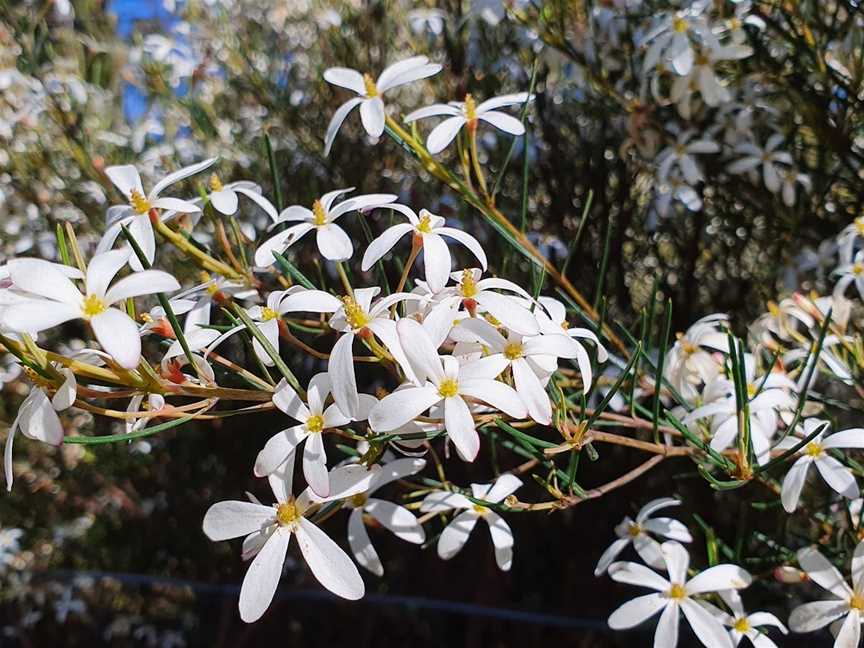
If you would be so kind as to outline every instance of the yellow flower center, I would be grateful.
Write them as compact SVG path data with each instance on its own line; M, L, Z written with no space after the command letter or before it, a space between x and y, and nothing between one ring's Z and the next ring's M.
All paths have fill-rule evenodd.
M861 262L857 262L853 264L853 266L852 271L854 275L861 275L864 271L864 264L860 263Z
M809 456L815 458L822 454L823 451L820 443L814 441L810 441L805 448L804 453Z
M133 189L130 193L130 203L134 211L138 214L144 214L148 213L151 207L148 201L137 189Z
M706 54L700 52L695 58L695 66L705 66L710 65L710 60Z
M638 536L642 533L642 529L640 525L635 523L630 525L627 532L630 537L634 538Z
M855 219L854 222L855 227L859 235L864 236L864 216Z
M781 312L778 305L773 301L768 301L767 306L768 310L771 316L777 318L781 315Z
M375 82L369 74L365 73L363 76L363 80L365 88L366 96L371 98L379 95Z
M369 323L370 319L368 315L356 301L350 296L346 296L342 298L346 319L350 327L356 330L364 328Z
M430 215L427 213L422 215L418 224L416 228L419 232L426 234L431 233L431 220Z
M734 17L729 20L729 26L731 30L737 30L741 28L742 24L741 20L736 17Z
M452 378L446 378L438 385L438 392L441 397L446 398L455 397L458 393L458 382Z
M502 323L496 318L492 315L486 312L483 316L489 323L497 328L502 327Z
M294 524L301 516L294 501L290 499L290 501L282 503L277 506L277 510L276 517L279 524L283 526L288 526Z
M758 389L758 387L752 383L748 383L747 388L748 397L752 399L756 394Z
M864 610L864 595L856 593L854 593L849 602L850 609L854 609L860 611Z
M321 204L320 200L315 200L312 205L313 217L313 224L316 226L324 226L327 222L327 216L322 204Z
M673 30L678 33L685 33L689 30L689 26L686 20L678 16L673 19Z
M670 589L667 593L667 597L671 599L680 600L684 599L687 595L684 586L680 584L673 584Z
M88 319L96 316L104 312L107 308L104 302L98 296L90 294L85 298L83 306L83 314Z
M520 343L509 343L505 348L503 353L506 358L511 361L519 358L523 356L523 345Z
M477 113L476 102L471 94L467 94L465 98L464 105L465 116L467 121L471 122L477 120Z
M224 187L221 181L217 175L214 172L209 179L209 186L213 192L218 192L222 191Z
M734 624L733 629L738 632L743 634L749 631L751 628L750 622L745 618L742 617L736 620Z
M270 321L278 318L279 314L274 310L268 307L264 307L262 310L261 319L263 321Z
M461 293L464 298L473 298L478 294L477 283L471 270L467 269L463 271L461 286Z
M319 415L313 415L306 421L305 426L308 432L313 433L320 433L324 428L324 420L323 416Z
M360 508L364 506L368 500L368 495L364 493L360 493L355 495L350 498L350 504L356 508Z
M489 509L486 507L475 503L472 508L477 514L481 516L485 515L487 514Z

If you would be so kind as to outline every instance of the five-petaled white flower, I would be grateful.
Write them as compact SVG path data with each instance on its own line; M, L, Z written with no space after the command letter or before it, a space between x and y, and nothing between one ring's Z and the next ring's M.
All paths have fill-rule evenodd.
M356 196L345 200L334 206L334 201L342 194L353 191L353 187L332 191L314 201L311 209L298 205L288 206L277 217L273 226L286 222L301 221L271 237L258 247L255 254L255 264L260 267L267 267L274 263L273 251L282 254L290 246L310 231L315 230L318 249L327 260L342 261L349 259L353 253L353 245L349 236L335 221L348 212L386 204L396 200L397 196L390 194L372 194Z
M369 424L375 432L386 432L394 430L414 419L425 411L443 401L445 429L461 457L473 462L479 450L480 442L466 397L482 401L517 419L525 418L527 411L518 393L507 385L494 379L500 372L496 367L482 362L473 362L461 366L454 356L439 357L436 347L422 325L411 318L398 321L397 327L402 346L417 375L418 382L413 386L395 391L380 401L369 414Z
M778 450L787 450L796 446L804 439L815 433L817 434L801 451L801 456L790 467L783 481L781 493L781 499L785 510L790 513L796 510L800 496L811 465L815 465L822 478L833 490L850 499L858 498L860 492L854 474L838 460L827 453L828 450L844 448L864 448L864 428L856 428L840 431L823 437L823 433L830 425L827 421L811 418L804 421L800 436L789 435L776 445Z
M850 587L835 566L822 555L815 546L801 549L797 552L798 563L811 580L832 594L835 598L828 600L806 603L794 609L789 617L789 627L794 632L803 633L816 631L843 618L842 624L835 637L834 648L855 648L859 645L864 608L864 542L857 544L853 555L851 571L852 587Z
M86 294L82 294L71 280L50 263L37 259L16 259L9 263L10 276L16 289L33 294L33 297L14 303L3 311L3 321L10 329L23 332L38 332L77 318L82 318L88 321L99 343L120 366L131 369L137 367L142 352L137 323L128 315L112 305L125 299L160 292L169 292L179 289L180 285L174 277L164 271L150 270L134 273L117 281L113 286L108 286L126 262L129 255L129 250L115 250L93 256L88 266L85 280Z
M215 173L210 176L208 183L210 191L207 195L209 202L217 212L231 216L237 212L239 205L239 199L238 194L246 196L262 209L275 222L278 217L276 209L268 199L262 195L260 186L250 181L239 181L223 184Z
M366 271L392 248L406 233L413 232L414 241L422 246L426 281L433 292L439 292L445 287L451 271L451 257L447 244L443 241L442 236L454 239L470 250L485 271L487 264L487 258L480 243L471 235L458 229L445 226L445 219L422 209L419 216L410 208L402 204L390 203L380 207L398 211L407 217L409 222L394 225L386 230L369 244L362 260L362 270Z
M367 492L358 494L346 500L344 506L352 509L348 520L348 541L356 561L362 566L377 576L383 576L383 567L379 557L369 537L364 520L364 514L369 516L401 539L414 544L421 544L426 540L425 531L412 512L400 505L371 496L379 489L392 482L416 474L425 467L425 460L417 458L401 458L384 464L372 479Z
M427 138L426 149L433 155L439 153L453 141L462 127L467 125L470 130L476 130L478 120L487 122L499 129L516 136L521 136L526 132L521 120L495 109L509 106L520 105L532 100L534 96L524 92L491 98L477 105L471 94L466 95L464 102L451 102L447 104L437 104L416 110L405 117L407 123L433 116L444 116L448 117L431 131Z
M665 565L660 543L648 534L656 534L671 540L690 543L693 539L686 527L680 521L670 518L651 518L652 514L661 509L680 505L682 501L672 498L659 498L646 503L636 516L635 521L628 516L615 527L615 533L618 537L604 552L599 560L594 572L596 577L604 573L623 550L631 543L639 555L647 564L656 569L662 569Z
M96 253L100 253L110 249L120 234L123 226L128 227L129 232L143 252L148 262L152 263L155 256L155 238L150 216L150 210L163 210L172 214L200 212L200 207L193 202L176 198L160 197L161 192L172 184L196 174L214 164L218 158L211 158L172 172L157 183L149 193L145 194L140 176L136 168L131 165L109 166L104 172L129 203L125 205L116 205L109 207L107 214L107 228L97 247ZM135 270L143 270L141 262L135 254L129 256L130 266Z
M357 568L346 553L307 517L319 510L321 504L346 498L365 491L376 472L359 465L349 465L334 469L329 476L333 494L327 498L318 498L308 487L298 498L293 496L292 485L293 459L268 478L277 503L268 507L257 502L227 501L215 503L208 509L203 521L203 531L213 542L244 536L243 549L244 558L255 557L250 565L241 587L239 606L241 618L248 623L258 620L270 605L279 582L291 536L296 536L302 554L314 576L323 586L338 596L355 601L364 595L365 587Z
M768 138L764 149L753 143L749 142L742 143L735 147L735 151L744 156L728 165L727 170L731 173L739 174L753 171L761 165L763 178L766 188L773 193L780 191L782 180L777 165L792 165L793 161L791 156L788 152L776 150L784 139L784 134L776 133Z
M740 594L735 590L724 590L717 593L730 610L731 614L724 611L704 600L700 603L726 626L730 628L729 633L734 646L738 647L743 637L747 637L755 648L777 648L777 646L760 627L771 626L778 628L784 635L788 633L786 627L775 615L768 612L758 612L746 614Z
M381 136L384 130L385 120L385 108L381 96L387 91L399 86L432 76L441 70L441 65L430 62L424 55L403 60L387 67L375 81L369 74L362 74L354 69L338 67L326 69L323 77L329 83L349 89L360 96L351 99L340 106L334 114L328 126L325 137L325 156L329 155L334 139L344 120L353 109L359 104L362 124L369 135L376 138Z
M673 168L677 166L689 185L694 185L704 179L703 175L696 162L694 155L703 154L710 154L719 152L720 146L715 142L707 137L696 140L692 140L697 131L687 130L680 133L675 144L668 146L661 151L656 158L658 165L658 179L662 182L666 182Z
M687 581L689 554L682 545L674 541L667 541L660 546L665 561L668 579L647 567L638 563L626 562L613 563L609 568L609 575L616 581L655 589L656 593L641 596L625 603L612 613L607 622L612 629L627 629L638 625L663 610L655 633L654 646L673 647L677 645L680 615L682 611L698 638L707 648L733 648L733 644L721 621L692 597L697 595L725 590L746 588L752 581L750 574L736 565L722 564L706 569Z
M499 514L482 504L473 502L460 493L445 491L436 491L426 496L421 505L421 512L436 513L452 510L461 510L443 530L438 540L437 549L439 557L445 560L451 559L461 551L479 519L483 519L487 523L494 547L496 563L502 571L508 571L512 565L514 539L511 528ZM514 492L522 485L522 481L514 475L507 473L502 475L492 484L471 484L472 498L492 504L498 504Z
M335 403L325 407L326 400L332 390L328 373L319 373L312 377L308 386L306 404L284 378L276 387L272 399L277 408L301 424L283 430L271 437L257 456L254 471L257 476L266 476L274 473L293 455L297 447L305 440L305 445L302 464L304 477L311 488L318 496L327 497L330 493L323 434L325 430L348 424L353 420L343 414ZM370 395L360 394L360 414L356 420L364 420L377 400Z

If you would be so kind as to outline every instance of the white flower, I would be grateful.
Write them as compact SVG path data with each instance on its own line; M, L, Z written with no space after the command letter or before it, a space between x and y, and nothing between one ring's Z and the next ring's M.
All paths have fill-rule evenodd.
M417 374L418 385L395 391L384 398L370 411L369 424L375 432L390 432L414 419L425 411L443 401L444 419L447 434L464 460L473 461L478 453L480 444L470 409L463 397L473 398L488 404L517 419L525 418L527 411L517 392L507 385L494 379L499 373L495 367L482 362L475 362L460 366L458 360L451 356L439 357L435 346L423 326L411 319L403 319L396 325L402 346Z
M375 491L392 482L415 474L425 467L424 459L402 458L384 464L372 479L367 492L355 495L345 501L345 506L352 509L348 522L348 541L356 561L362 566L377 576L383 576L383 567L377 553L370 540L364 520L364 515L368 515L401 539L414 544L421 544L426 540L425 531L412 512L400 505L377 498L370 497Z
M656 188L657 197L656 202L657 213L662 217L666 217L670 212L672 200L676 200L681 203L690 211L701 211L703 204L702 199L694 188L687 184L676 174L671 174L667 181Z
M525 404L529 414L534 420L543 425L550 425L552 417L552 406L541 377L548 378L557 368L557 358L577 359L582 376L583 390L586 394L590 388L592 377L591 362L584 348L574 340L564 334L560 327L558 333L524 337L516 333L509 333L506 338L491 324L481 318L464 318L456 328L463 333L469 333L472 338L486 347L484 357L476 361L488 367L490 375L497 376L509 367L512 373L515 388ZM551 368L546 360L552 359Z
M349 211L360 210L393 202L398 197L391 194L372 194L356 196L334 206L334 201L342 194L353 191L353 187L331 191L313 202L312 209L297 205L289 206L277 216L274 226L286 222L297 221L301 222L273 236L258 247L255 254L255 264L260 267L267 267L274 263L272 252L282 253L311 230L315 230L317 246L325 258L334 261L348 260L353 255L353 245L350 238L342 228L334 222Z
M793 207L796 201L796 185L800 184L805 191L810 191L812 184L809 175L798 172L796 168L789 168L782 173L782 186L781 191L784 204L788 207Z
M12 449L15 435L18 429L28 438L58 446L62 443L64 434L62 425L57 412L70 408L77 398L77 382L74 374L69 368L59 367L58 370L65 379L50 400L44 390L38 386L34 386L22 403L15 418L10 426L4 450L4 470L6 478L7 490L11 491L13 483Z
M763 149L753 143L748 142L742 143L735 147L735 152L744 156L726 166L730 173L738 174L753 171L761 165L764 184L769 191L776 194L781 188L781 178L777 165L792 165L793 161L791 156L788 152L775 150L783 142L784 136L778 132L769 137Z
M733 648L733 644L719 619L711 614L693 597L700 594L732 589L746 588L752 580L750 574L736 565L723 564L712 567L687 580L689 557L687 550L677 542L669 541L660 546L666 565L668 579L640 564L629 562L613 563L609 568L609 575L616 581L655 589L656 593L640 596L620 606L608 619L609 627L616 630L632 628L663 610L655 634L654 645L672 648L677 645L678 637L679 613L682 612L698 638L708 648Z
M11 305L3 311L3 321L10 329L23 332L41 331L71 320L81 318L88 321L99 343L121 367L132 369L136 368L142 352L137 323L122 310L110 306L129 298L160 292L174 291L180 288L176 279L164 271L150 270L134 273L109 286L117 273L126 262L129 254L129 250L116 250L95 255L88 265L85 282L86 295L81 293L71 280L49 263L36 259L17 259L9 263L10 276L17 289L32 294L32 298Z
M239 204L238 194L246 196L262 209L272 220L277 221L278 215L275 208L269 200L262 195L260 187L255 183L248 181L238 181L223 185L217 174L212 174L208 182L211 191L208 195L209 202L216 211L225 215L232 215L237 212Z
M859 250L855 255L853 260L849 263L845 263L837 267L833 274L841 276L836 285L833 292L835 297L843 295L850 284L854 282L857 291L860 298L864 300L864 250Z
M335 137L344 120L353 109L359 104L362 124L369 135L375 138L380 137L384 130L385 120L385 108L381 96L387 91L399 86L432 76L441 70L441 65L430 62L424 55L403 60L387 67L375 81L371 76L349 68L336 67L325 70L324 79L331 84L346 88L360 96L349 100L340 106L334 114L328 126L325 137L325 156L329 155Z
M272 399L277 408L301 424L281 431L271 437L257 456L254 469L256 476L265 476L273 474L293 455L297 447L305 441L303 460L303 474L308 484L318 496L327 497L330 493L323 434L325 430L349 424L352 419L344 415L334 403L325 408L325 403L331 391L330 380L327 373L319 373L312 377L308 386L306 404L284 379L276 387ZM364 394L360 394L360 413L356 420L365 420L369 410L377 401L374 397Z
M664 377L687 402L694 402L701 394L701 385L709 382L717 375L722 365L715 357L716 352L728 353L728 338L721 328L729 318L723 314L713 314L704 317L696 322L683 334L679 334L675 343L667 353L664 365Z
M469 129L476 129L479 120L484 121L512 135L521 136L526 130L520 120L496 109L507 106L520 105L532 100L534 96L523 92L488 99L478 105L470 94L466 95L464 102L451 102L447 104L436 104L414 111L405 117L406 123L433 116L445 116L449 117L431 131L426 142L426 147L430 154L437 154L451 143L463 126L467 125Z
M790 435L777 444L777 449L786 450L795 446L804 438L808 437L818 429L823 428L801 451L802 455L790 467L783 481L781 499L785 510L790 513L796 509L810 466L815 465L821 476L831 488L845 497L853 499L859 496L859 489L853 473L835 458L827 454L827 450L842 448L864 448L864 428L854 428L841 431L828 435L823 440L823 432L830 426L827 421L812 418L804 421L801 436Z
M666 182L674 166L678 167L689 185L694 185L703 179L703 175L698 166L693 155L698 154L706 154L717 153L720 149L719 145L711 139L704 138L692 141L691 140L696 133L692 130L687 130L680 133L675 144L668 146L661 151L657 157L658 169L658 179L662 182Z
M333 494L328 498L318 498L308 487L297 499L293 496L291 482L294 461L289 461L284 470L269 476L269 482L277 503L270 507L256 502L232 501L218 502L209 508L203 520L203 531L213 542L244 536L243 553L245 558L255 555L242 584L239 602L240 616L246 623L253 622L263 615L275 594L291 537L296 535L300 550L314 576L325 587L336 595L351 600L357 600L364 595L365 587L356 567L347 554L307 517L319 510L320 504L349 497L366 490L375 472L358 465L342 466L330 472L330 482Z
M765 612L746 613L740 594L735 590L724 590L717 593L731 611L731 615L702 600L702 605L725 625L730 628L729 633L734 646L738 646L743 637L747 637L755 648L777 648L776 644L768 637L765 631L758 629L763 626L773 626L777 628L784 634L788 632L783 623L773 614Z
M421 512L438 513L456 509L462 511L453 518L440 535L437 546L438 556L444 560L452 559L464 546L479 519L483 519L487 523L494 547L496 563L502 571L508 571L512 565L514 539L511 528L500 515L484 505L475 503L462 494L448 491L437 491L426 496L421 505ZM499 504L522 485L522 481L514 475L505 472L492 484L471 484L472 498L493 504Z
M695 4L692 8L672 14L662 14L659 23L644 36L641 45L651 43L643 61L643 73L652 69L663 59L670 61L675 72L680 75L687 75L693 66L695 55L691 34L702 38L709 48L718 46L718 42L708 28L705 19L700 15L702 8Z
M417 34L420 34L427 30L436 36L441 35L444 30L447 14L443 11L439 9L433 9L421 8L412 10L407 13L407 17L410 23L412 31Z
M120 234L122 227L126 226L145 256L148 262L152 263L155 256L155 238L150 218L150 209L167 210L173 213L192 213L200 211L200 207L190 201L173 198L160 198L161 192L172 184L191 176L213 165L218 158L211 158L183 168L168 175L156 184L150 192L145 194L140 176L136 168L131 165L110 166L104 172L121 193L128 201L128 205L116 205L109 208L107 214L107 229L97 247L97 253L102 253L110 249ZM142 264L135 254L129 256L130 266L135 270L142 270Z
M688 97L694 87L698 88L704 102L709 106L716 106L731 100L731 95L727 88L719 81L714 70L718 62L732 60L738 60L748 57L753 53L751 48L743 45L732 45L709 49L703 49L696 56L691 70L686 74L675 79L672 86L670 97L673 101L679 104L679 114L688 119L690 114ZM682 109L682 101L686 101L687 107Z
M451 257L447 244L443 241L442 236L452 238L470 250L485 271L487 264L487 258L480 243L472 236L463 231L445 226L445 219L422 209L419 216L411 209L404 205L392 203L382 207L394 210L406 216L410 222L393 225L369 244L362 260L362 270L367 271L382 257L406 234L412 231L415 241L419 240L423 250L425 278L432 292L439 292L445 287L451 271Z
M789 627L794 632L800 633L813 632L843 618L842 624L833 644L835 648L855 648L859 646L864 600L864 543L860 543L856 546L852 560L851 574L853 587L851 589L838 570L814 547L809 547L799 550L797 554L798 562L810 579L832 594L834 599L802 604L793 610L789 619Z
M656 569L663 569L665 564L660 544L648 534L652 533L681 542L692 542L692 538L686 527L680 521L670 518L651 518L652 514L661 509L680 505L682 501L672 498L660 498L648 502L641 508L634 521L628 516L614 528L618 537L604 552L599 560L594 572L595 577L604 573L623 550L631 543L639 555L647 564Z

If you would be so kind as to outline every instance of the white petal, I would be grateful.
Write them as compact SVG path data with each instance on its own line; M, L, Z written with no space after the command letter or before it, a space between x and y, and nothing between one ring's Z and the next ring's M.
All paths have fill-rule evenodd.
M348 114L353 109L365 100L361 97L355 97L342 104L335 112L327 128L324 141L324 153L325 157L329 155L335 137Z
M513 298L486 290L482 290L475 299L481 306L509 329L522 335L537 335L540 331L536 319L529 310L519 305Z
M804 604L797 607L791 612L789 619L789 627L793 632L802 633L811 632L824 627L847 613L849 608L846 601L834 600L830 601L818 601Z
M400 458L382 465L370 486L370 493L398 479L402 479L408 476L413 475L419 472L425 467L426 463L424 459L416 458Z
M528 413L534 420L543 425L551 424L552 410L551 402L541 382L524 358L517 358L511 365L516 390L526 406Z
M379 557L371 542L363 520L363 510L358 508L353 510L349 516L348 527L348 537L349 545L356 561L363 567L379 577L383 576L384 571Z
M447 435L454 444L461 457L467 461L472 461L476 458L480 445L479 435L477 434L469 408L462 398L456 396L444 399L444 416Z
M299 425L279 432L270 438L257 456L254 468L254 474L259 477L267 476L273 473L281 466L295 450L298 444L309 435L303 426Z
M454 116L461 115L460 109L446 104L433 104L433 105L416 110L405 116L404 121L408 123L433 116Z
M851 597L852 591L840 573L813 545L802 549L797 552L797 556L799 564L812 580L839 598L846 600Z
M58 416L47 396L41 388L33 388L19 411L18 422L23 434L29 438L54 445L59 445L63 439L63 428Z
M330 485L328 472L326 464L326 455L323 440L323 435L319 433L308 435L305 446L303 457L303 468L304 476L311 489L320 497L328 497L330 493Z
M202 161L182 168L167 175L154 186L148 197L151 202L166 188L172 184L196 174L212 166L218 159L214 157Z
M418 80L429 77L439 72L443 67L438 64L429 63L418 67L414 67L388 79L382 84L380 80L376 84L380 92L381 92Z
M430 289L436 293L441 291L447 283L451 269L451 257L446 243L435 233L423 235L423 257L425 277Z
M58 389L51 400L52 406L55 411L62 411L72 406L77 396L77 381L72 370L64 367L59 370L61 374L65 377L64 381Z
M490 510L485 512L483 517L487 521L495 550L495 556L498 567L503 571L509 571L512 565L512 561L514 540L512 530L503 518L493 511Z
M687 543L692 542L692 538L686 526L677 520L669 518L646 519L641 526L647 531L667 537L667 538Z
M259 193L248 188L240 186L234 186L233 188L235 192L245 195L258 205L263 211L268 214L274 222L278 216L275 208L270 201Z
M351 600L361 599L365 592L364 583L356 567L347 554L322 531L307 519L301 517L296 533L301 550L312 573L323 586L338 596Z
M328 370L333 390L333 397L342 412L353 419L357 414L359 403L353 360L353 351L354 333L344 333L337 341L331 352L328 364Z
M814 462L819 472L828 485L837 492L850 499L854 499L858 497L860 492L853 473L836 459L828 455L823 455L816 458Z
M478 516L472 509L461 513L455 517L445 528L440 535L437 546L438 555L441 559L446 560L453 558L463 547L477 522Z
M239 600L240 616L244 622L251 623L258 620L265 612L271 603L282 574L282 570L291 536L290 531L286 528L277 528L266 542L250 565L242 585Z
M633 539L634 548L644 562L648 565L656 569L663 569L665 566L660 544L645 533L641 533Z
M465 118L461 115L446 119L432 130L429 135L426 142L426 147L430 154L434 155L440 152L450 144L457 135L459 131L466 122Z
M679 605L673 602L667 604L659 620L655 633L654 648L674 648L677 646L679 633Z
M82 295L69 278L54 265L46 261L37 259L23 258L9 261L7 268L14 287L20 290L71 305L79 305L82 300Z
M120 366L129 369L133 369L137 367L141 354L141 344L137 324L125 313L115 308L109 308L91 319L90 324L97 339L104 350L111 355Z
M145 270L125 277L114 284L105 295L105 304L112 304L128 298L162 292L172 292L180 289L180 285L176 279L167 272L156 270Z
M226 540L246 535L260 530L275 521L275 511L273 507L241 501L222 501L212 505L206 513L203 522L203 530L209 539L216 541Z
M175 213L188 214L199 213L201 209L196 202L168 197L159 198L151 202L151 207L166 211L170 211ZM163 220L169 218L165 214Z
M435 491L426 496L422 502L420 511L424 513L433 512L438 513L448 511L454 509L472 509L473 503L460 493L444 491Z
M680 604L683 613L699 640L708 648L733 648L733 644L728 633L720 622L698 603L689 599L683 599Z
M375 319L370 323L368 327L381 341L399 365L405 375L407 380L415 384L419 384L419 380L414 373L413 367L402 347L401 340L398 334L396 322L388 319Z
M236 213L238 206L238 197L235 191L231 189L223 189L220 191L216 191L210 194L209 198L210 202L214 209L223 214L230 215Z
M110 284L128 259L131 252L127 249L101 253L93 256L87 268L86 279L86 290L87 294L104 297Z
M344 304L336 297L323 291L317 290L304 290L285 297L280 303L278 310L281 314L292 312L303 311L307 312L330 313L337 311Z
M369 425L375 432L387 432L395 430L412 420L443 399L435 387L411 387L395 391L384 398L373 408L369 415Z
M136 190L143 196L145 195L139 173L133 165L118 165L105 168L105 173L127 201L130 197L132 190Z
M515 390L504 383L492 380L479 379L461 380L459 386L460 394L478 399L498 409L512 417L518 419L526 418L527 409L519 395Z
M753 579L748 572L736 565L722 564L707 569L699 573L686 583L687 592L691 594L719 591L729 589L742 589L747 587Z
M661 548L666 562L669 578L671 582L681 584L685 582L687 578L687 572L689 564L689 555L686 549L680 544L674 541L664 542Z
M807 473L812 462L812 458L807 455L798 459L790 468L783 480L781 492L781 499L784 509L787 513L791 513L795 511L797 507L801 492L806 481Z
M387 66L381 73L376 81L376 86L380 92L384 92L387 88L392 87L391 82L398 77L410 72L420 69L428 63L428 58L425 56L417 56L407 58Z
M134 216L128 225L129 236L134 240L142 252L148 263L152 264L155 257L156 244L154 232L148 214L141 214ZM129 261L131 268L137 272L145 268L134 251L129 257Z
M341 67L333 67L324 71L323 76L327 82L353 91L359 95L365 95L365 85L362 74L353 69Z
M666 592L671 586L669 581L656 572L639 563L629 562L615 562L608 569L609 576L615 581L654 589L660 592Z
M436 234L452 238L460 243L467 248L477 259L484 270L487 268L487 259L484 251L481 245L474 237L467 233L457 229L448 227L440 227L435 230Z
M599 576L603 574L626 547L630 542L629 538L619 538L614 541L604 552L599 559L594 571L594 576Z
M353 245L350 238L340 226L333 224L328 224L317 228L316 237L318 247L322 255L326 258L333 261L343 261L349 259L353 253Z
M364 99L360 106L360 112L362 124L369 135L373 137L380 137L384 130L385 121L384 104L380 97L373 97L375 98Z
M369 244L364 254L361 267L363 271L367 271L395 245L400 238L413 230L412 225L405 223L400 223L391 227L386 230Z
M835 639L834 648L858 648L860 644L861 624L861 618L858 610L852 609L847 616L842 625Z
M393 503L378 499L369 499L364 510L377 520L385 527L401 539L414 544L422 544L425 540L425 533L422 526L418 522L416 517L404 507Z
M20 332L37 333L73 319L80 318L82 314L79 307L54 301L40 300L26 300L17 302L0 311L0 322L2 326L10 330Z
M638 625L659 612L667 604L667 599L658 593L647 594L626 602L613 612L608 619L608 626L615 630L629 629Z
M513 135L520 136L524 134L525 130L524 126L520 120L512 116L505 113L494 111L490 111L478 115L479 119L491 124L497 128Z
M430 379L437 384L444 379L444 371L435 346L425 329L415 320L408 317L397 322L397 329L402 347L413 367L418 380Z

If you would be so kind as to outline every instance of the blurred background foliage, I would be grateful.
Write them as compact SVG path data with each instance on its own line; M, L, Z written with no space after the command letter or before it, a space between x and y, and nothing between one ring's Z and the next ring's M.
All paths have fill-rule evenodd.
M540 248L591 300L603 293L610 317L631 326L656 286L674 302L674 331L702 315L722 311L747 322L786 289L820 287L819 246L862 212L861 168L864 155L862 32L858 3L846 1L755 2L765 29L745 31L755 55L727 69L742 101L724 112L700 107L687 123L722 142L724 124L745 125L762 140L779 128L798 169L813 185L789 207L762 185L726 171L732 149L700 158L707 181L699 187L702 210L691 211L679 203L661 216L655 179L657 153L675 140L676 107L656 99L640 71L632 31L642 18L676 3L605 0L494 1L440 0L420 4L399 0L191 0L187 2L70 0L0 2L0 262L16 254L55 258L55 228L72 222L83 247L93 246L103 228L105 207L117 200L103 171L108 164L135 163L148 180L203 157L218 155L222 181L252 179L274 197L263 135L273 142L285 204L306 204L336 186L399 193L402 202L462 221L512 279L528 286L531 271L465 206L388 140L371 147L357 121L349 118L328 158L322 157L323 130L345 95L322 80L323 69L340 64L375 73L414 52L444 64L444 73L403 90L391 104L404 112L435 102L524 91L533 83L537 99L528 114L529 134L516 143L496 203L514 221L520 212L523 163L529 172L527 229ZM694 489L693 501L711 504L716 496L689 475L660 476L621 490L613 500L589 503L550 518L513 519L518 548L513 573L501 574L479 539L448 564L382 535L376 538L389 578L367 586L383 598L352 605L322 596L301 568L289 572L300 593L288 588L261 624L242 628L234 608L241 563L232 544L209 544L200 531L200 518L209 502L259 486L247 472L255 449L276 424L263 418L222 426L190 427L126 446L65 447L54 453L31 443L15 493L0 501L0 525L25 529L26 549L17 552L16 540L0 536L0 551L17 570L4 576L3 645L249 645L264 640L290 645L357 645L572 646L630 645L636 634L613 638L604 630L613 586L589 576L614 523L650 493ZM551 618L495 617L465 608L433 609L387 596L413 596L531 611ZM501 172L512 141L484 131L483 150L493 177ZM73 574L107 569L193 582L157 584ZM25 389L5 374L0 421L10 423ZM715 507L714 525L734 529L739 511L733 505ZM627 16L616 31L598 28L600 12L609 7ZM243 216L250 239L265 223L262 213ZM587 478L609 476L614 459L588 468ZM79 413L77 427L96 429L109 424ZM605 248L609 260L604 286L595 285ZM296 261L316 265L310 247ZM355 240L366 236L354 223Z

